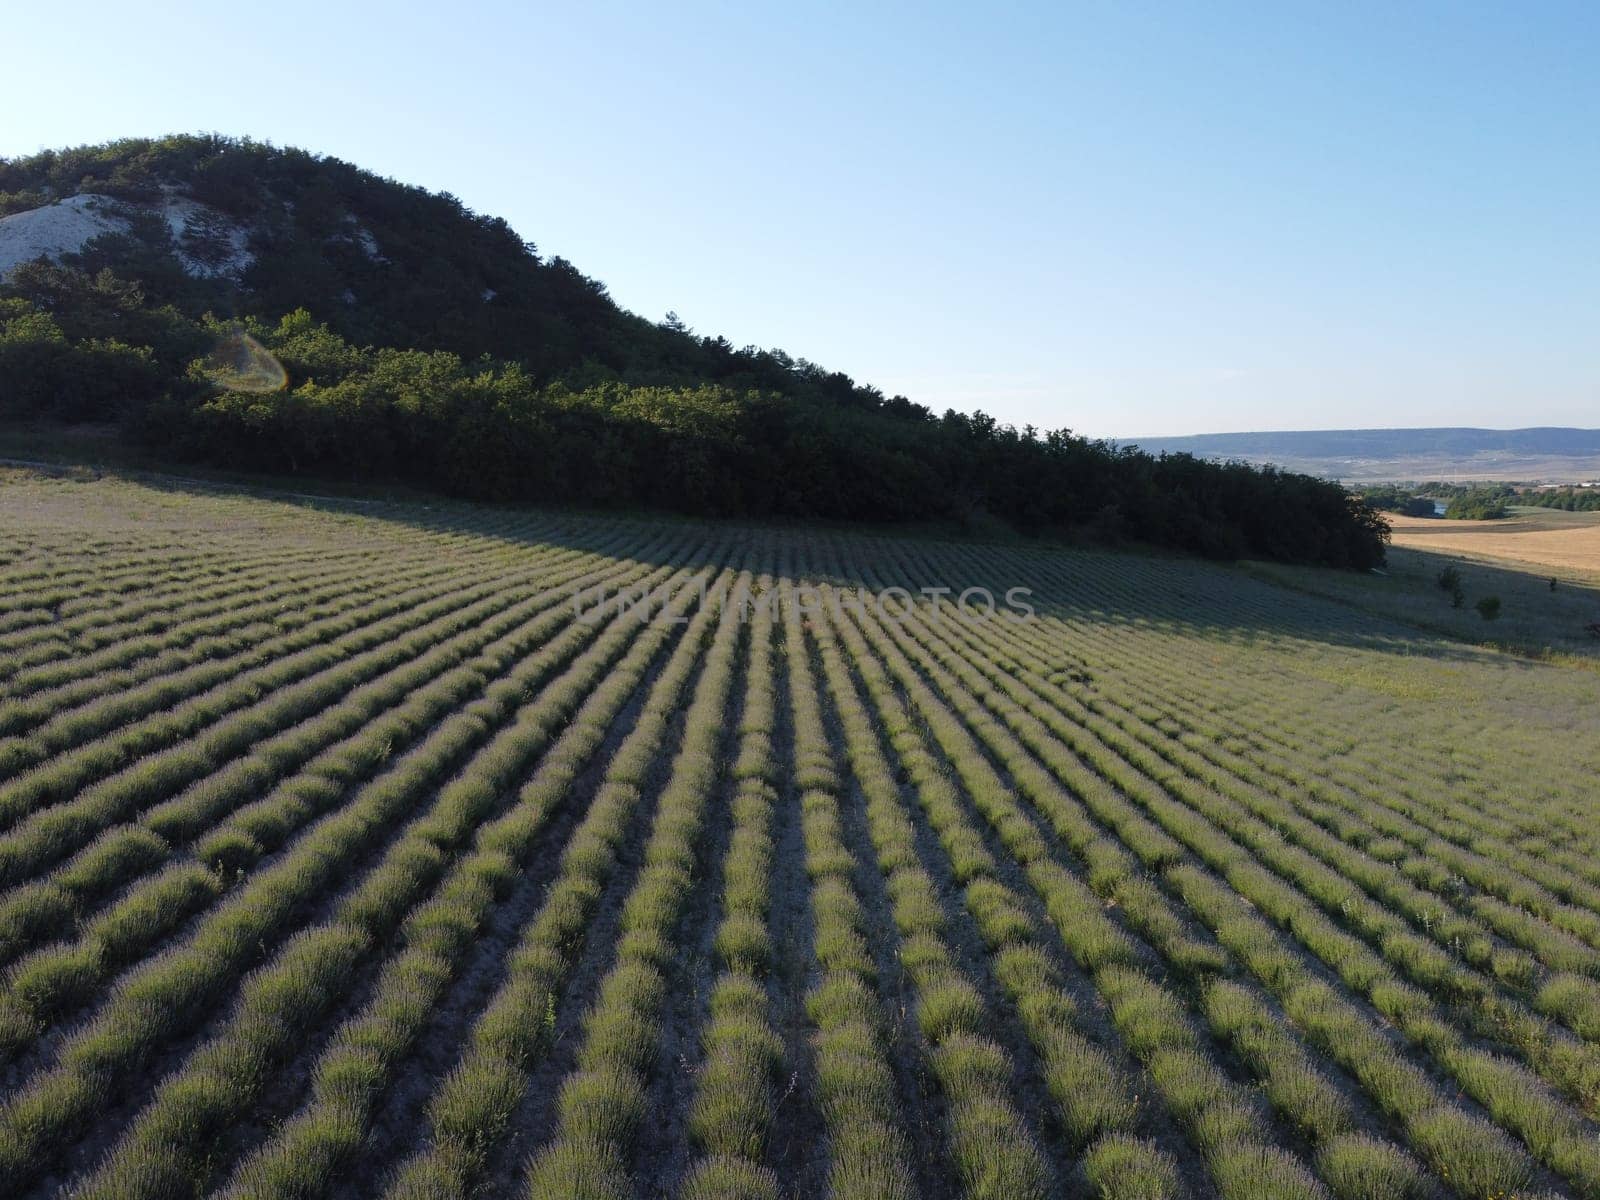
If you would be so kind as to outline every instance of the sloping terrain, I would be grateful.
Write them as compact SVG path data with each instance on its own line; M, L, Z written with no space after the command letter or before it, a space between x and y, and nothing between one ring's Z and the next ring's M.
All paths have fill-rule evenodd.
M434 194L310 152L211 135L134 139L0 161L0 243L9 257L41 251L0 278L0 423L106 424L141 451L174 463L306 477L310 491L332 482L398 483L477 500L538 502L761 519L775 517L1081 534L1103 541L1138 541L1222 558L1243 556L1366 568L1382 561L1386 528L1375 510L1324 480L1229 465L1122 452L1063 430L1016 429L980 412L939 413L788 353L695 334L673 314L652 322L618 308L601 284L558 257L544 258L503 220L472 213L450 194Z
M1525 507L1514 509L1511 518L1491 521L1442 521L1399 516L1392 518L1396 545L1525 564L1531 567L1547 566L1600 578L1600 514Z
M437 505L292 501L179 485L12 474L0 494L0 1176L13 1197L834 1196L842 1198L1600 1196L1600 876L1593 781L1600 769L1595 675L1484 651L1209 564L1117 554Z
M197 278L240 278L255 260L249 246L251 229L216 209L168 191L148 203L132 202L94 193L81 193L49 204L0 217L0 280L13 273L18 266L42 257L55 263L84 252L96 238L130 234L140 216L155 217L170 237L174 254L183 272Z
M0 278L10 275L16 267L40 257L58 261L62 256L80 252L89 241L104 234L126 232L127 224L109 210L114 203L106 197L90 194L70 197L58 202L0 217Z

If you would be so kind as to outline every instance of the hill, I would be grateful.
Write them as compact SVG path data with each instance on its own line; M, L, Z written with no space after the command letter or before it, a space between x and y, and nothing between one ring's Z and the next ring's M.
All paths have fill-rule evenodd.
M1210 459L1271 463L1293 470L1352 481L1461 480L1517 480L1533 482L1580 482L1600 477L1600 430L1558 427L1538 427L1506 430L1471 428L1415 428L1309 431L1272 431L1126 439L1149 453L1186 453Z
M670 509L688 513L883 522L1001 522L1028 533L1080 530L1207 554L1369 567L1382 559L1386 529L1379 515L1331 484L1301 475L1132 452L1060 431L1015 430L982 413L935 412L784 352L695 335L673 316L654 323L618 308L601 285L561 258L544 258L502 220L473 213L448 194L432 194L308 152L213 136L182 136L56 151L0 163L0 418L116 422L126 435L175 458L234 468L339 478L401 480L473 498Z

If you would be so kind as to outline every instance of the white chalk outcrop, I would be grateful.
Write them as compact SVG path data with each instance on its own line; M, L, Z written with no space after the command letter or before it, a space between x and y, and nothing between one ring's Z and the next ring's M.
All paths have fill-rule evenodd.
M128 221L116 214L117 201L102 195L80 194L49 205L0 218L0 278L7 276L19 265L43 256L55 260L66 254L78 252L92 239L103 234L127 231Z
M22 264L43 257L57 262L64 255L80 252L92 239L105 234L129 232L134 214L145 211L162 219L170 230L178 259L186 273L196 277L237 277L254 262L249 247L250 229L219 210L174 193L167 193L160 201L147 204L125 202L109 196L87 193L0 218L0 278L4 278Z

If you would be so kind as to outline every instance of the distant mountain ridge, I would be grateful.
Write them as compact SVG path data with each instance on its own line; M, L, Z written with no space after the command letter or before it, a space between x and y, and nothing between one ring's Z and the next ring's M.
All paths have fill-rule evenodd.
M1499 451L1546 454L1577 453L1600 453L1600 430L1565 427L1533 427L1505 430L1464 427L1368 429L1310 431L1272 431L1208 434L1173 437L1117 439L1153 452L1184 452L1207 455L1232 453L1253 455L1278 453L1320 457Z
M1600 429L1540 426L1506 430L1463 427L1244 432L1165 437L1116 439L1151 453L1186 453L1209 459L1236 459L1351 480L1417 480L1427 478L1525 479L1529 481L1593 479L1600 471Z

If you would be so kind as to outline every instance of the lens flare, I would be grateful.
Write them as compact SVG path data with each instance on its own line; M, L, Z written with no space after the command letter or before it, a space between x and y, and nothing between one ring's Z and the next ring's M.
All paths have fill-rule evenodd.
M249 393L269 393L283 390L289 381L286 371L274 356L252 336L242 330L235 330L219 338L206 357L203 368L204 374L218 389Z

